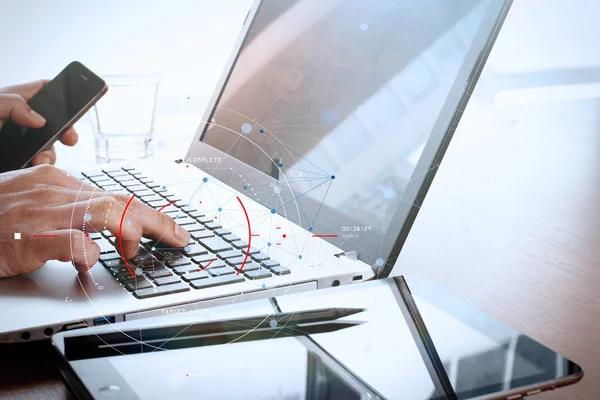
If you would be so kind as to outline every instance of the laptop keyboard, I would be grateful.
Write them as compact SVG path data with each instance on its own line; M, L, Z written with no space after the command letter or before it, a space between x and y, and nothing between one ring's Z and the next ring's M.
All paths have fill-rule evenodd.
M273 276L290 274L290 270L257 249L251 247L248 253L248 244L213 219L187 204L181 199L133 168L108 168L100 172L82 173L85 182L109 192L132 194L148 205L169 215L191 235L190 243L184 248L174 248L153 239L142 239L136 255L127 262L134 273L132 277L124 261L116 251L118 244L116 237L109 231L90 233L90 237L100 246L100 262L115 278L121 284L137 298L141 299L243 282L247 280L263 280Z

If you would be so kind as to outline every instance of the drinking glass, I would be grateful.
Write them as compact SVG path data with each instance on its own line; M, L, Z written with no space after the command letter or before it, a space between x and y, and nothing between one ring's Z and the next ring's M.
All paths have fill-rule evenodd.
M115 160L129 160L147 158L153 155L154 149L153 138L156 103L159 85L159 78L151 76L114 75L102 77L108 86L108 92L96 103L90 116L95 140L96 158L96 163L106 163Z

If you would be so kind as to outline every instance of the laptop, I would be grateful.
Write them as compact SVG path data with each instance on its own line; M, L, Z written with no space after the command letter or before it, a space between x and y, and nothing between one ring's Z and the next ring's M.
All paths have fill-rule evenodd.
M511 3L508 1L471 0L449 3L444 0L410 1L314 0L256 1L251 7L234 50L184 158L158 163L152 160L125 167L108 165L77 173L81 181L105 191L126 193L165 213L190 232L192 240L184 249L167 248L157 240L143 239L137 256L127 261L118 257L119 238L99 226L87 231L85 240L95 240L102 250L100 261L86 274L77 274L69 264L53 261L34 273L0 280L0 301L4 310L0 328L0 343L42 340L59 331L189 311L203 313L219 305L355 283L389 276Z

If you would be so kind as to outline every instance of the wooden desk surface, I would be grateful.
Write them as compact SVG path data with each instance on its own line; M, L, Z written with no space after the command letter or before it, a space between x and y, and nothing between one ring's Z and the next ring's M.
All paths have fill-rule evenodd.
M468 108L407 241L394 273L415 273L443 286L458 296L581 365L585 372L583 380L577 384L552 393L540 395L539 399L597 399L600 392L600 271L600 104L597 99L513 107L501 109L483 105L479 89Z

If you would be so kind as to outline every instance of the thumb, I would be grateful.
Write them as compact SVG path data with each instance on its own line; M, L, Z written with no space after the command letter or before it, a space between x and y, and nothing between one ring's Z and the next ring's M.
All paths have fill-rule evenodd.
M45 262L51 260L57 260L65 262L72 261L74 265L79 272L87 272L98 260L100 253L100 249L98 245L81 231L72 229L65 229L63 230L49 231L37 234L33 236L32 241L33 248L39 261Z
M0 93L0 119L5 120L10 118L15 123L19 125L35 128L43 127L46 121L42 116L33 110L31 108L24 99L24 98L17 94L5 93Z

